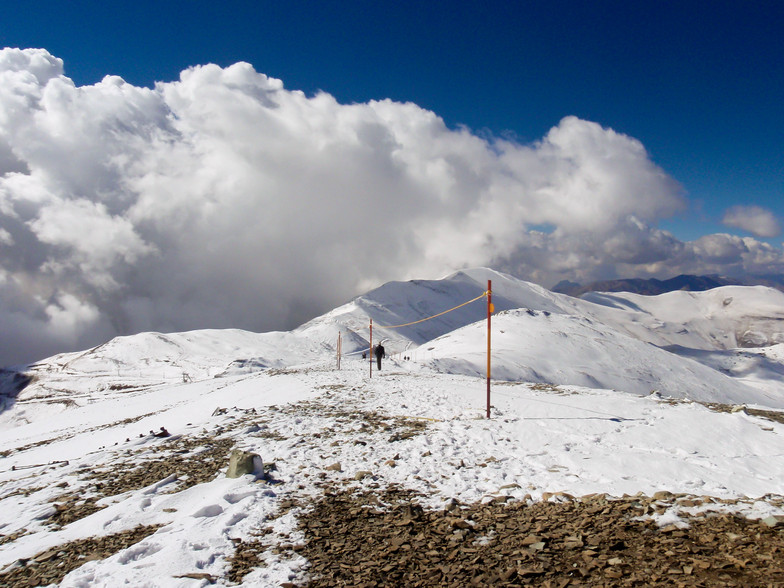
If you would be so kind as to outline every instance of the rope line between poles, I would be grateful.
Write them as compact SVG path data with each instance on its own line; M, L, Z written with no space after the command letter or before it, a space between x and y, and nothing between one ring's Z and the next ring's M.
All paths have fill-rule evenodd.
M480 295L468 301L442 312L419 320L399 325L376 325L377 328L392 329L404 327L424 322L451 312L487 296L488 292L486 291Z

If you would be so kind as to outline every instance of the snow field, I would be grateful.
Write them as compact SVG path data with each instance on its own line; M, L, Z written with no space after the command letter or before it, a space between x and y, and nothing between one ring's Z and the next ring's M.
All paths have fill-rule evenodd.
M695 401L783 408L784 344L750 350L722 348L751 322L775 340L782 303L769 289L719 291L708 293L674 293L666 300L622 294L595 296L597 303L563 297L488 270L470 270L440 281L389 284L289 333L252 334L239 331L203 331L170 335L150 334L121 338L87 352L57 356L35 368L36 380L0 414L0 573L50 548L59 549L77 539L108 536L143 525L160 527L141 541L106 558L88 561L65 576L61 586L201 586L228 581L241 543L256 551L263 564L244 577L244 585L273 585L307 578L307 562L294 551L272 549L277 545L302 543L298 518L328 490L342 488L379 492L393 484L415 491L424 505L438 509L455 500L468 504L500 496L527 502L600 493L616 496L668 492L706 498L695 506L671 502L647 514L661 525L686 524L678 515L709 510L733 511L754 519L783 514L784 477L783 424L744 412L719 412ZM485 419L485 325L469 305L428 325L427 331L375 333L395 355L369 378L368 363L348 354L337 371L332 360L337 332L345 333L344 352L360 350L368 343L354 329L369 317L399 323L453 306L482 292L488 278L494 279L494 301L499 312L493 319L492 419ZM266 464L264 475L227 479L225 471L231 447L258 453ZM770 311L771 320L754 319L756 308ZM71 515L62 526L52 524L62 512ZM416 361L402 361L399 351L409 351ZM171 437L153 436L165 426ZM683 346L661 349L649 343Z
M474 502L502 494L518 500L540 500L547 493L622 495L663 490L730 499L784 494L784 455L779 451L784 425L744 414L716 413L696 403L673 403L604 390L497 382L492 389L492 420L484 419L485 387L483 379L408 369L410 362L389 361L369 379L365 361L345 361L340 372L325 364L149 390L129 402L119 396L102 402L103 422L154 411L156 416L79 435L78 430L88 418L76 408L28 426L28 438L43 438L49 429L52 442L9 455L15 464L43 463L65 450L72 459L67 466L2 472L0 534L27 529L27 534L0 546L0 565L6 565L77 538L109 534L140 525L164 525L149 537L107 559L91 561L67 575L61 586L195 586L196 579L176 577L200 572L224 578L237 540L253 541L261 529L271 529L265 541L295 543L301 539L296 530L297 513L332 484L376 491L395 483L419 492L425 505L439 508L449 501ZM91 491L81 475L84 471L111 467L120 460L143 463L162 441L148 435L124 441L133 429L145 433L153 419L181 439L201 435L231 440L236 447L258 453L270 469L265 477L217 478L179 491L177 476L170 476L139 489L99 499L98 505L107 507L53 531L44 522L62 491ZM303 577L306 562L299 556L283 556L266 549L261 556L266 564L245 577L246 585L272 585ZM754 517L781 514L781 509L761 499L728 506ZM199 447L186 454L188 460L199 460ZM26 496L14 493L30 487L42 488ZM121 440L117 448L104 446L110 438ZM294 508L280 508L283 501L295 501ZM84 408L94 418L94 405ZM675 511L661 521L678 518ZM68 481L66 490L55 486Z

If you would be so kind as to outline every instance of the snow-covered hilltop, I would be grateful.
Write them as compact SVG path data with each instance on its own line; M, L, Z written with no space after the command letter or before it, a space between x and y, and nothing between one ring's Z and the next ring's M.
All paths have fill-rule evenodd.
M493 377L501 380L609 388L636 394L658 393L670 397L784 408L783 366L779 361L784 343L784 292L764 287L727 286L704 292L674 292L652 297L620 293L590 293L578 300L482 267L458 272L442 279L387 283L290 332L253 333L237 330L209 330L169 334L149 333L120 337L85 352L64 354L45 360L24 371L33 381L18 394L18 401L52 404L61 401L76 402L93 394L109 394L134 389L328 360L335 356L338 334L342 337L342 352L350 358L368 348L370 318L374 323L374 342L383 341L388 354L414 358L408 368L434 367L441 372L483 375L486 367L485 298L480 299L434 319L391 330L384 326L407 324L440 313L482 295L492 279L494 309ZM7 409L0 422L13 423L16 409L9 399L12 386L6 385Z
M728 287L700 293L675 292L655 297L592 293L579 300L485 269L473 269L438 280L388 283L290 332L201 331L121 337L84 352L58 355L28 368L0 373L5 395L0 420L0 585L57 583L72 587L113 586L304 585L316 575L332 574L335 584L351 583L351 570L408 584L416 575L405 557L419 537L432 532L430 555L438 563L477 552L516 563L486 584L546 577L557 585L575 572L569 556L580 555L581 577L588 583L638 572L631 563L642 561L665 586L673 568L708 585L727 572L722 540L711 547L713 560L680 560L673 542L707 537L699 525L721 525L720 537L747 537L756 547L730 577L750 585L779 577L770 555L784 548L784 457L778 449L784 439L782 374L784 370L784 297L768 288ZM492 419L485 419L486 280L494 285ZM545 534L537 518L523 535L499 521L538 512L539 507L569 535ZM369 321L390 355L372 378L360 354L367 349ZM233 448L259 454L264 465L236 478L227 477L228 457ZM467 584L462 567L439 564L427 570L445 583ZM610 529L624 533L587 546L582 541ZM414 322L476 299L433 320L393 329L384 327ZM672 532L660 554L647 541ZM336 342L340 333L344 354L340 371L336 367ZM353 549L371 559L344 566ZM402 500L402 520L383 514ZM392 517L389 529L373 530L384 515ZM353 537L361 543L367 534L379 545L348 545ZM570 504L589 513L579 519L569 514ZM338 541L324 541L326 530L340 534ZM423 509L444 509L432 519Z

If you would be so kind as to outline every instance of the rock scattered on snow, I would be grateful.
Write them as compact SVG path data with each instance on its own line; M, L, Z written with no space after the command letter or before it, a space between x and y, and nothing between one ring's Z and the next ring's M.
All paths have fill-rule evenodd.
M237 478L243 475L250 474L259 474L263 473L263 462L261 457L255 453L234 449L230 456L228 468L226 474L226 478Z

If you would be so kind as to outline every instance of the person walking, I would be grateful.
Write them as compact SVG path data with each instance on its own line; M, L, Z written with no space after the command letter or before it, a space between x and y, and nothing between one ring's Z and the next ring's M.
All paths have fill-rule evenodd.
M375 349L375 353L377 361L377 367L380 372L381 369L382 357L385 357L385 350L383 346L379 343L376 347Z

